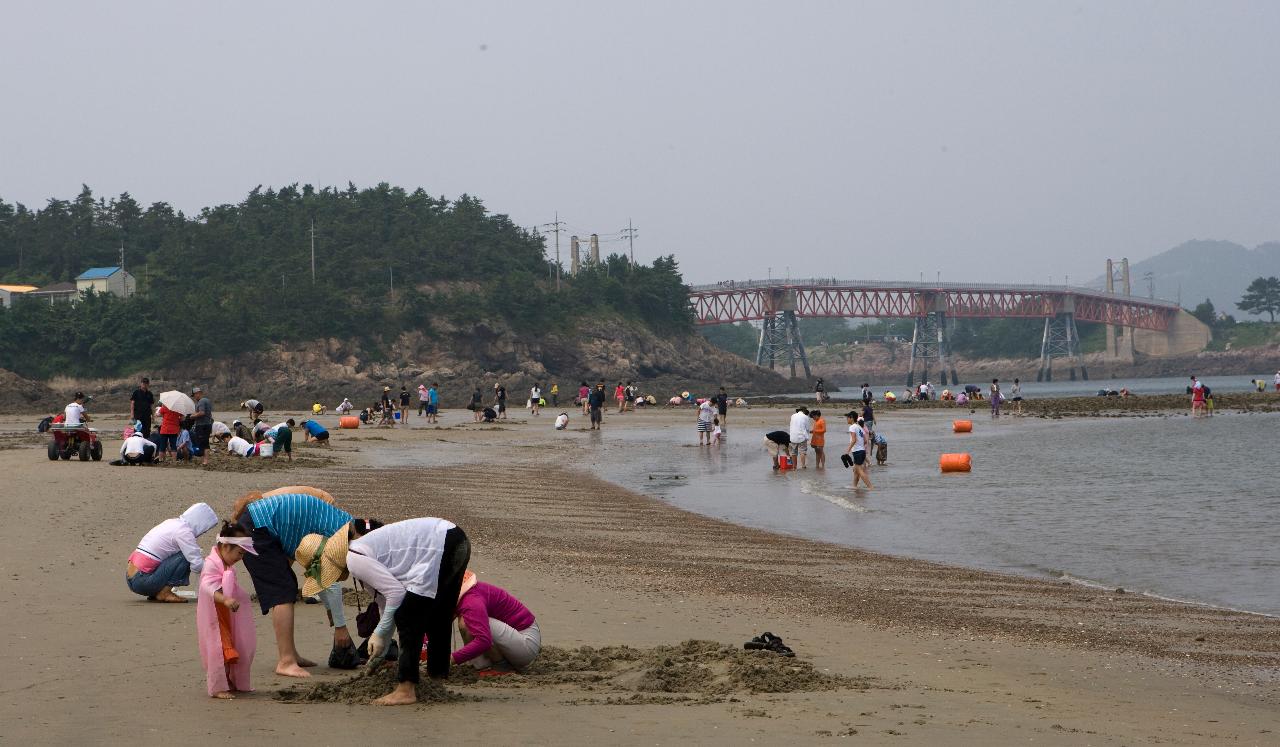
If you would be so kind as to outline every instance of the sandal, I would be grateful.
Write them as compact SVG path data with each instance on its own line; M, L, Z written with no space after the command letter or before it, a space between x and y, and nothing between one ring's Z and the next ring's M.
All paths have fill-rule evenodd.
M785 645L780 637L772 636L772 638L765 647L764 649L785 657L795 657L794 651Z
M767 648L771 640L777 638L771 632L765 632L753 638L744 644L744 649L749 650L762 650Z

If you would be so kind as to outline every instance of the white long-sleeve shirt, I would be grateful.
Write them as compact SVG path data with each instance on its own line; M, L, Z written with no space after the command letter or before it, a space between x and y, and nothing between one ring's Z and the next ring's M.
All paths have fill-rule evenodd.
M149 445L154 448L154 444L139 433L134 434L125 440L121 447L120 452L121 456L139 456L145 453L145 448Z
M198 572L203 568L204 554L197 541L197 537L216 526L218 519L216 512L205 503L196 503L189 508L179 518L166 520L149 531L138 544L130 560L139 568L148 571L173 554L180 552L186 557L193 572Z
M349 574L375 591L380 597L381 618L376 633L386 636L394 623L394 616L408 592L435 599L446 532L456 526L447 520L427 517L388 524L351 542L346 557Z
M796 412L791 416L789 430L789 437L792 444L807 442L810 436L810 430L812 426L812 422L807 413L801 412Z

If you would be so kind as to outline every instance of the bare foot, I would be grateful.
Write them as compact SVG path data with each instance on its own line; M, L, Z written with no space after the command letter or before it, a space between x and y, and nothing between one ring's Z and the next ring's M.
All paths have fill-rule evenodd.
M176 594L170 589L164 589L156 594L154 598L148 598L152 601L167 603L187 603L188 600Z
M221 691L213 694L212 697L218 699L235 699L235 694L231 691Z
M278 664L275 669L275 673L282 676L302 678L308 678L312 675L300 666L295 664L285 665Z
M417 702L416 691L416 687L411 683L401 683L392 692L387 695L372 701L372 704L388 706L399 705L409 705Z

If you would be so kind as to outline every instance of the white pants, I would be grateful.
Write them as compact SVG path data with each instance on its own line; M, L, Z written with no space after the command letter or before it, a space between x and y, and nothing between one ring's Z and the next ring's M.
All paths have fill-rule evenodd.
M539 627L536 622L524 630L519 631L496 619L489 618L490 633L494 646L508 663L517 670L522 670L529 666L537 657L541 648ZM483 654L469 661L477 670L493 666L496 662L491 662L487 655Z

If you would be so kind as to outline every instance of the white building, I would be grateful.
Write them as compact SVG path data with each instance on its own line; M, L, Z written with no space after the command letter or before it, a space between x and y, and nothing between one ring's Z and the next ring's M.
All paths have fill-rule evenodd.
M119 267L102 267L89 269L76 278L76 285L78 292L83 293L91 289L96 293L109 293L122 297L132 296L136 291L136 282L133 276Z
M0 285L0 306L7 308L11 307L13 298L29 292L37 290L37 286L25 285Z

